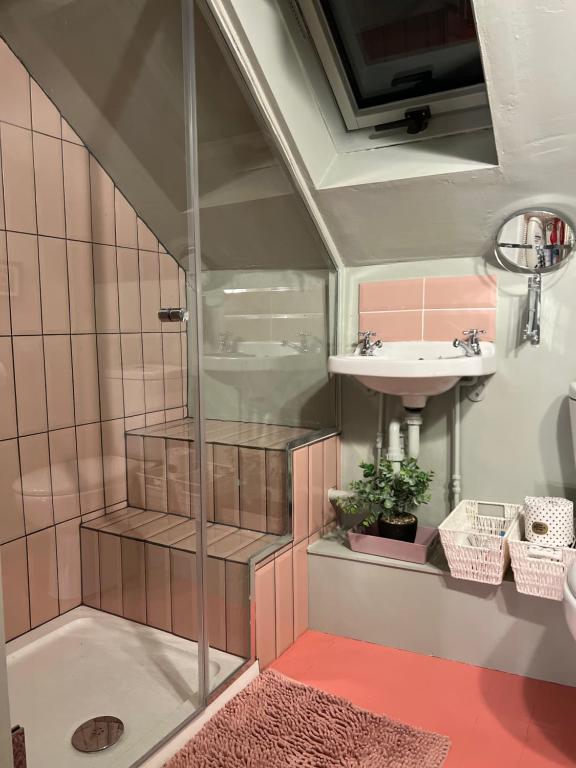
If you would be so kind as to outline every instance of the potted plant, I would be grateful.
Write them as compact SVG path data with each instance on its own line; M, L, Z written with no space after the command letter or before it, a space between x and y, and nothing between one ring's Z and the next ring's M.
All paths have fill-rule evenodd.
M359 465L363 472L362 479L353 481L350 486L353 495L339 502L339 506L344 515L362 515L360 526L365 534L374 535L405 542L414 542L416 537L418 521L414 511L419 505L427 503L430 499L429 487L434 473L422 470L414 458L403 459L398 469L389 461L382 458L378 465L363 462Z

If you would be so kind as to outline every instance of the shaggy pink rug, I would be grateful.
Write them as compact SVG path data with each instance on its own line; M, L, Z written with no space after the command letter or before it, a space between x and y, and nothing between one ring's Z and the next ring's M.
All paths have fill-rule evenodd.
M166 764L166 768L441 768L451 745L447 737L420 730L402 723L357 708L348 702L309 686L295 682L273 671L266 671L218 712L197 735L173 758Z

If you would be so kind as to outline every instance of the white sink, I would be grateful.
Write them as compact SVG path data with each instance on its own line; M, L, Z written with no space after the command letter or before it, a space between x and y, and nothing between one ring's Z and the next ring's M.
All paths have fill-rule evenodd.
M466 356L462 348L455 348L451 342L384 342L382 348L374 350L374 356L364 356L357 354L330 356L328 369L333 373L352 375L369 388L387 394L400 396L405 407L422 408L429 396L440 394L450 389L463 377L473 377L493 374L496 370L496 353L494 344L490 342L481 342L481 355Z
M242 341L237 343L237 349L232 352L206 352L204 356L204 369L211 373L216 372L237 373L275 371L281 372L320 369L325 363L325 352L301 352L278 341L258 342Z

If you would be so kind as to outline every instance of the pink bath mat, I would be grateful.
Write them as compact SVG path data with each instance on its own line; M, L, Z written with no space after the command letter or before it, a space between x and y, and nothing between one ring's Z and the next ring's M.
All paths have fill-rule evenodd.
M165 768L440 768L444 763L451 743L447 737L417 729L397 721L359 709L349 702L306 685L295 682L274 671L266 671L218 712L199 733L173 758L166 764Z

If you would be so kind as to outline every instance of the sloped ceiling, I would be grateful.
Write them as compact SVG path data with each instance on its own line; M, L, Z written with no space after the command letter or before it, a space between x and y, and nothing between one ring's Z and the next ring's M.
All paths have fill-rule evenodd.
M0 4L0 32L155 233L184 266L188 255L186 224L186 177L181 0L6 0ZM315 231L233 73L200 12L196 13L197 104L201 209L206 208L202 253L205 268L269 268L284 266L315 268L324 265L324 250ZM298 232L302 235L292 242L287 232Z

